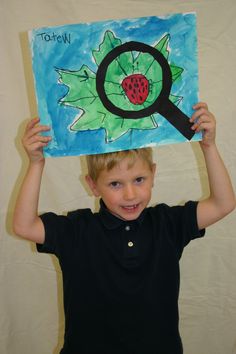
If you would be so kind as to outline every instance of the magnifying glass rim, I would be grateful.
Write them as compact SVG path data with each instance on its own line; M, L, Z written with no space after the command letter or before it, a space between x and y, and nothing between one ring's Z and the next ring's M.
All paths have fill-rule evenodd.
M111 50L104 58L100 64L97 71L96 78L96 88L99 96L103 104L107 110L116 115L126 118L131 118L133 119L146 117L158 112L158 106L162 104L162 102L169 99L169 95L171 90L172 82L172 76L169 64L165 57L160 51L155 48L141 42L131 41L120 45ZM149 106L137 111L129 110L124 110L114 105L109 99L106 93L104 85L107 71L109 66L112 61L116 59L119 55L125 52L129 52L134 51L150 54L158 63L162 69L162 88L160 93L154 102Z

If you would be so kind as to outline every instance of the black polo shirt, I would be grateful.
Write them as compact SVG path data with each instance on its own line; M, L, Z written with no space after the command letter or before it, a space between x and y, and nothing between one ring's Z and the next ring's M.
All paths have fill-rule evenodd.
M189 202L182 206L170 207L164 204L159 205L145 209L138 219L133 221L124 221L110 214L102 202L100 212L94 213L89 209L83 209L71 212L66 216L59 216L52 213L47 213L41 216L45 229L45 243L37 246L39 252L52 253L58 257L62 271L63 279L65 322L65 335L64 346L60 354L183 354L182 346L178 328L179 262L183 249L192 239L203 236L204 232L199 232L197 225L196 214L197 202Z

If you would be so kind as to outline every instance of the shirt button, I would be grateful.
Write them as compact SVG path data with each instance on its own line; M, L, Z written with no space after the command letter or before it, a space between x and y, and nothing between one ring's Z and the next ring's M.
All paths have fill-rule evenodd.
M130 247L130 248L134 246L134 243L131 241L128 242L128 247Z
M128 224L125 228L126 231L130 231L130 226Z

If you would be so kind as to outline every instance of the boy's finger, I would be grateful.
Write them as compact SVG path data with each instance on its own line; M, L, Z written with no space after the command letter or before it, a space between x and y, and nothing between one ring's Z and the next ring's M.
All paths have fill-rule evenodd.
M209 127L209 122L202 122L201 124L197 125L196 126L195 132L196 130L196 132L205 131L209 130L210 126Z
M205 115L202 115L197 119L192 122L194 122L191 128L193 129L191 130L196 130L197 133L198 129L202 130L201 129L202 125L205 124L212 126L211 125L212 120L211 117L209 115L203 114Z
M49 131L50 129L50 127L45 125L40 125L36 126L33 126L27 131L25 136L27 137L25 138L29 138L40 133Z
M45 136L35 135L33 136L27 140L27 145L29 145L27 146L32 145L38 142L47 143L52 140L51 136Z
M33 151L37 150L42 147L46 147L48 145L49 141L38 141L31 145L31 151Z
M193 106L194 111L195 110L200 108L204 108L208 110L208 106L207 103L203 102L199 102Z
M38 123L40 123L40 118L38 117L34 117L36 118L31 119L28 123L26 127L27 132L29 130L30 130L35 127L48 127L49 129L51 128L47 125L38 125Z
M190 122L195 122L195 120L199 120L200 118L205 117L205 119L210 119L211 115L209 111L208 110L204 108L200 108L195 111L190 119Z
M32 129L32 127L33 127L37 124L38 124L40 120L39 117L34 117L36 118L31 119L28 123L26 127L26 130Z

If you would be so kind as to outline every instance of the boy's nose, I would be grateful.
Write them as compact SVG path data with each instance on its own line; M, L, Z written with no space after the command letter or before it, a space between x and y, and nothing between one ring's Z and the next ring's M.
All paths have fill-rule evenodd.
M131 200L135 198L135 190L134 186L130 185L127 185L125 188L123 197L124 197L125 200Z

